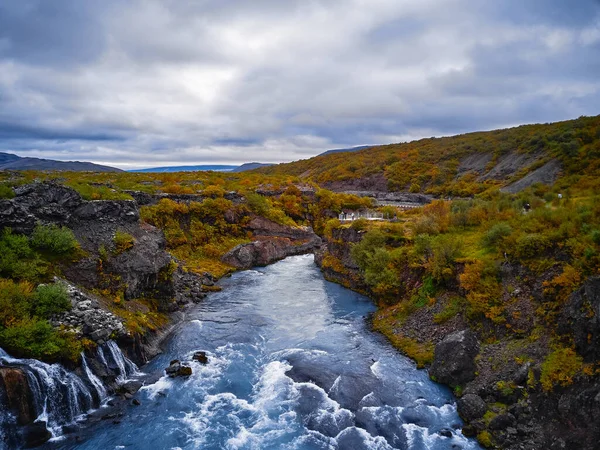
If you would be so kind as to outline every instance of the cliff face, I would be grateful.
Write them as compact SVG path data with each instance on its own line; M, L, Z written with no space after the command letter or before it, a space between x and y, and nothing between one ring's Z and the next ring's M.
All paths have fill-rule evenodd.
M360 242L364 232L350 227L351 228L336 228L332 230L332 236L325 239L324 245L319 248L315 253L315 262L321 269L326 279L332 281L359 292L366 293L368 288L362 277L358 266L352 258L350 251L353 244Z
M597 376L574 375L549 389L543 385L542 372L547 371L550 339L556 333L572 343L586 363L598 362L598 337L600 333L600 277L590 278L563 303L559 309L556 330L552 331L551 327L531 320L534 308L549 300L543 296L543 281L550 278L551 274L536 275L519 266L507 266L500 272L504 282L512 284L515 308L511 325L521 332L512 334L504 331L501 339L489 342L490 324L469 322L460 310L456 317L443 322L435 317L441 312L440 305L448 299L438 298L435 304L417 309L404 316L398 315L397 324L384 334L402 351L406 350L405 340L409 339L417 345L428 343L435 349L430 374L433 379L455 388L459 412L465 421L464 434L478 437L484 445L496 448L513 449L567 448L596 449L600 438L600 426L590 417L597 417L600 406L600 382ZM351 228L338 228L326 239L315 259L328 279L372 296L377 302L377 295L370 291L357 264L352 260L351 249L365 234ZM407 269L400 280L408 286L415 286L415 274ZM569 361L557 362L560 370L568 370ZM398 307L409 300L399 300ZM402 308L391 309L399 314ZM525 336L534 333L535 339Z
M256 216L246 226L256 239L254 242L238 245L223 256L222 261L238 269L246 269L256 266L264 266L289 256L310 253L321 245L321 239L308 227L293 227L281 225L262 217Z

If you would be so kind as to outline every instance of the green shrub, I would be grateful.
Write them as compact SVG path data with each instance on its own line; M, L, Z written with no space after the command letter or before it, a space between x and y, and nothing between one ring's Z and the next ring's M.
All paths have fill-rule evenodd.
M499 222L501 223L494 224L485 234L482 240L483 245L488 248L492 248L496 246L503 238L509 236L512 232L512 228L508 224L504 222Z
M34 295L32 309L32 314L38 317L47 318L55 314L72 309L67 290L63 283L58 282L58 283L39 285L36 289Z
M63 333L55 330L47 320L34 318L32 319L25 319L14 324L11 327L0 330L0 346L9 353L16 357L40 359L49 362L55 362L63 360L74 362L78 361L82 348L81 344L75 339L74 335L65 332Z
M268 200L263 196L259 194L253 193L249 193L245 195L246 203L250 210L257 214L257 215L266 216L270 210L270 206Z
M441 324L446 322L454 317L461 311L464 309L465 300L460 297L452 297L442 311L434 315L433 319L436 324Z
M9 199L14 198L15 194L12 188L8 186L5 184L0 184L0 199Z
M447 283L453 280L456 275L456 259L462 255L463 247L462 242L454 237L443 235L435 237L431 242L431 254L427 259L425 263L425 267L432 276L434 281L438 283Z
M65 227L60 227L54 224L48 225L44 225L38 224L34 230L31 240L33 246L37 248L45 250L55 254L61 255L70 253L77 249L79 245L72 231Z
M358 218L352 222L350 227L355 230L361 231L366 229L368 226L369 222L367 219L363 218Z
M118 255L131 248L134 246L135 240L131 234L117 230L115 233L113 240L115 247L114 254Z
M13 234L11 228L5 228L0 235L0 277L4 277L19 280L38 281L46 272L46 263L40 259L38 255L31 249L29 240L25 235Z
M549 248L550 244L549 240L541 234L535 233L527 234L518 238L514 250L514 255L519 259L523 260L532 259L541 256Z
M0 279L0 329L11 325L28 317L30 310L30 303L32 295L32 285L28 282L21 282L17 283L12 280Z

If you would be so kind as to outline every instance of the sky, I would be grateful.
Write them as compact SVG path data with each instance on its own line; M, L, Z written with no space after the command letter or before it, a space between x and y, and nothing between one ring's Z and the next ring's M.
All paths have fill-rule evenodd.
M0 151L59 160L85 160L127 169L174 165L291 161L310 157L329 149L402 142L424 137L448 135L533 123L542 123L600 114L600 0L71 0L1 0L0 5Z

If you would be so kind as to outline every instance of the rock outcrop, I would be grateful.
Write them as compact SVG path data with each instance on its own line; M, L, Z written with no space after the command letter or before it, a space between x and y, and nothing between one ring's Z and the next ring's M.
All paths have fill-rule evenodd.
M236 246L222 257L222 261L238 269L246 269L256 266L264 266L289 256L309 253L321 245L321 239L314 233L310 227L291 227L278 224L262 217L254 217L246 227L258 238L253 242Z
M14 414L19 425L25 425L31 423L36 417L34 404L31 391L26 373L18 367L6 366L0 367L0 396L4 397L0 403L0 407L5 407Z
M187 377L192 375L192 368L183 364L178 360L171 361L169 367L165 368L165 372L170 378L181 377Z
M600 360L600 277L592 277L586 281L582 287L572 294L567 303L563 308L558 323L558 331L562 334L568 334L572 336L577 352L584 357L585 361L594 362Z
M350 254L351 245L360 242L364 236L364 232L354 228L350 227L348 228L337 228L333 229L331 238L324 239L326 244L316 249L315 254L315 262L320 268L327 280L339 283L347 287L360 292L367 292L368 288L363 279L358 266L354 261Z
M476 370L475 358L479 352L479 343L475 334L470 329L451 333L435 346L434 359L430 369L430 375L438 382L450 385L452 387L460 386L474 379Z

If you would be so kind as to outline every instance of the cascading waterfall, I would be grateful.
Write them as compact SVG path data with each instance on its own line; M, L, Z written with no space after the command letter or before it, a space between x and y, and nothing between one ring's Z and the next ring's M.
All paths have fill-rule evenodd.
M91 371L87 362L87 357L82 352L82 367L87 377L89 382L92 384L96 391L100 400L104 399L107 395L106 389L99 378Z
M82 371L84 376L80 377L74 373L69 371L59 364L47 364L38 360L13 358L0 348L0 366L9 366L19 368L25 373L31 392L37 422L44 421L48 429L55 438L61 436L65 425L73 424L85 417L86 414L98 406L108 395L107 389L97 375L92 371L87 356L82 354ZM123 355L117 344L113 340L97 348L98 360L108 371L116 376L117 382L122 382L139 373L137 366ZM3 404L0 413L0 438L4 439L8 434L13 433L17 422ZM0 393L0 402L4 403L3 393Z
M106 347L107 347L113 360L117 366L119 371L119 375L117 378L117 382L122 382L131 377L140 374L136 365L123 354L118 346L115 342L111 340L106 343Z

